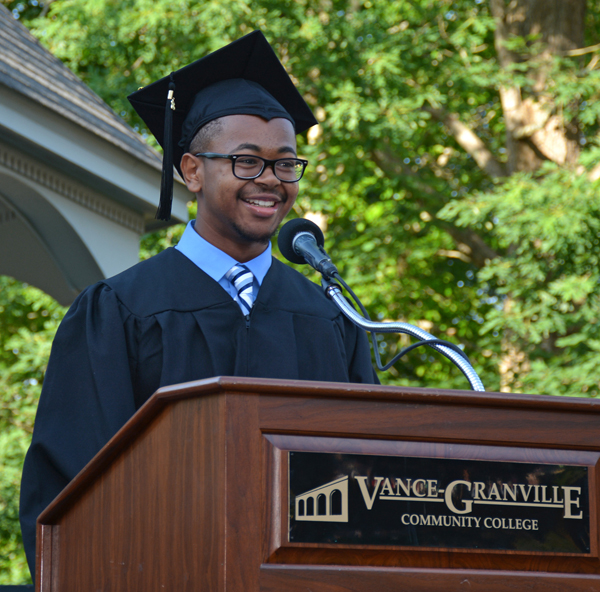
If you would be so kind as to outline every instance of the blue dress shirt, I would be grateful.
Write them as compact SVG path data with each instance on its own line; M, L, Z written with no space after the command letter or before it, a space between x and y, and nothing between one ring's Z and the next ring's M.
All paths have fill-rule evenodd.
M223 287L234 300L237 295L237 290L230 281L226 279L225 275L234 264L240 263L201 237L194 229L194 219L188 223L180 241L175 248L188 258L198 267ZM258 291L271 265L271 244L269 241L264 252L257 257L243 264L254 274L253 289L253 301L257 298Z

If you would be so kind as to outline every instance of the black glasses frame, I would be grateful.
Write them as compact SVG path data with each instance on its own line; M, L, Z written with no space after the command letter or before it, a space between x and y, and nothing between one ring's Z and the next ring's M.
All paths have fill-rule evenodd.
M242 180L250 180L255 179L261 176L267 166L271 167L277 179L284 183L293 183L297 182L303 177L308 161L294 157L291 157L272 160L263 158L259 156L246 154L226 154L212 153L197 153L193 156L211 159L219 159L217 158L227 159L232 161L232 172L235 177ZM248 177L243 177L236 174L235 165L236 160L244 157L254 158L263 161L263 166L258 174ZM290 160L300 162L303 167L300 175L296 180L283 179L278 176L275 166L279 161L288 161Z

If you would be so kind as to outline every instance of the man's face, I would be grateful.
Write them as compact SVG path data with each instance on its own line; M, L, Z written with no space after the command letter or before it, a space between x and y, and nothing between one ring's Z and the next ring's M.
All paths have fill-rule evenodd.
M271 167L266 167L261 176L251 180L242 180L233 176L232 163L229 159L208 159L187 154L182 161L182 167L189 189L198 195L198 214L195 227L197 232L208 241L241 262L254 258L264 250L265 246L293 205L298 193L298 183L283 183L276 178ZM248 115L233 115L222 118L222 127L206 147L206 151L224 154L249 154L274 159L296 156L296 144L293 126L287 119L278 118L267 121L259 117ZM187 175L192 168L194 175Z

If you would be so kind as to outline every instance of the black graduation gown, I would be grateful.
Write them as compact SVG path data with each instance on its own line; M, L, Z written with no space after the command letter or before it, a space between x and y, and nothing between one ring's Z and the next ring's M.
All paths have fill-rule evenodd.
M26 457L21 488L21 523L25 548L32 575L35 562L35 522L39 514L100 449L159 387L221 375L346 382L378 383L372 366L366 335L347 320L314 283L274 258L248 319L221 286L175 249L168 250L116 276L88 288L76 299L56 334L38 408L32 443Z

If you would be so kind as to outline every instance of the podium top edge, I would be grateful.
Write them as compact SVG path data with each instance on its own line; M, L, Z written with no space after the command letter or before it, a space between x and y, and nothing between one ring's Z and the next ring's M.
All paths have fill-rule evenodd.
M586 397L569 397L553 395L510 393L500 392L481 392L469 390L461 390L352 383L345 383L241 377L219 376L206 379L162 387L147 401L160 400L164 403L170 400L220 393L231 393L286 396L306 396L344 398L372 398L376 400L420 401L424 403L446 404L450 405L465 403L472 405L512 407L521 408L539 408L595 412L600 413L600 400Z

